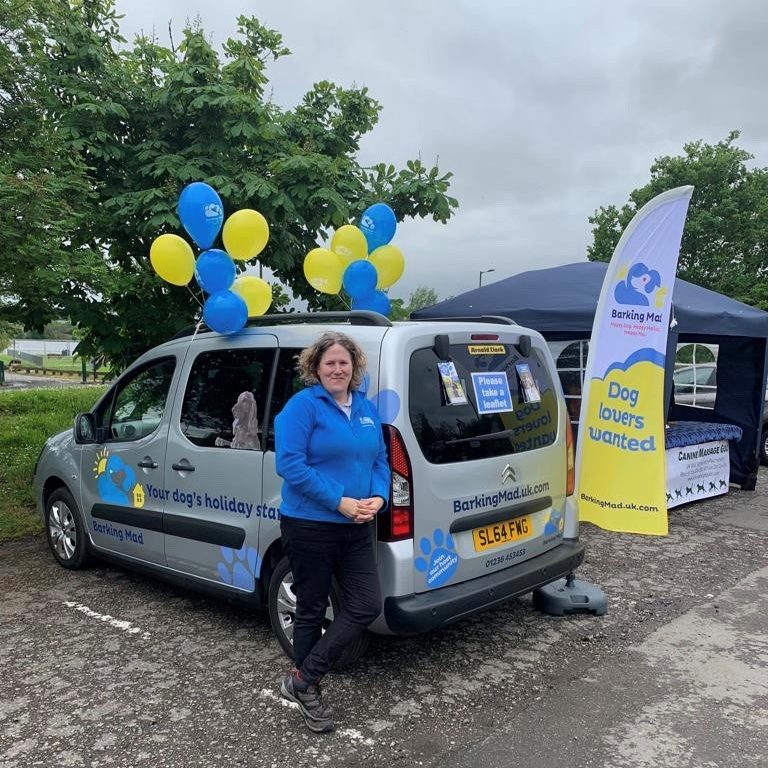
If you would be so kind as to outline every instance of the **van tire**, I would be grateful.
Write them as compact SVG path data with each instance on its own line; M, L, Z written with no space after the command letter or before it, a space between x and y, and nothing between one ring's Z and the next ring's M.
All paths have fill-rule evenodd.
M88 539L79 509L72 496L67 489L62 487L54 490L46 500L45 513L45 529L47 542L55 559L62 567L72 570L80 569L86 564L89 558Z
M768 426L764 426L761 436L760 453L760 462L764 465L768 465Z
M289 658L294 659L292 636L293 622L295 615L295 594L292 588L293 582L290 565L287 557L283 557L278 563L271 575L268 594L268 610L273 631L281 647ZM345 648L333 668L338 669L352 665L362 657L367 649L370 639L367 629L355 641ZM331 623L334 615L338 614L341 605L340 592L333 579L331 588L329 605L324 624L324 631Z

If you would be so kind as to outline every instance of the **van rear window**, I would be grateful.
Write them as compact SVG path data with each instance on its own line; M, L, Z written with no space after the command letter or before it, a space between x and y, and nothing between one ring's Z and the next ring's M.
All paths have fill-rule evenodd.
M555 443L558 427L558 394L548 370L535 349L525 358L510 344L479 345L451 344L449 361L440 361L433 348L418 349L410 358L409 415L419 445L427 461L440 464L479 459L534 450ZM455 372L453 385L446 374ZM536 384L531 387L528 371Z

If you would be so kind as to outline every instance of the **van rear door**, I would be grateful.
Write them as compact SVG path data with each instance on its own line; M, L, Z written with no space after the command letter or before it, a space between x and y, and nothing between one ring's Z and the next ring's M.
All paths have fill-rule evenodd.
M466 324L461 331L449 330L416 347L408 354L408 392L400 427L409 454L413 476L414 592L421 592L464 581L522 562L557 546L562 541L566 479L565 415L562 394L549 351L541 336L496 327L480 326L466 331Z

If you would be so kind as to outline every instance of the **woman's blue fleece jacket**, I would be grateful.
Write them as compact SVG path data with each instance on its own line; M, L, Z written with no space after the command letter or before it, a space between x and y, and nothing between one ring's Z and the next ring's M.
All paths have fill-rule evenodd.
M276 471L283 479L281 514L315 521L346 523L353 522L336 510L343 495L358 499L380 496L387 502L390 492L391 478L380 420L375 407L360 392L352 391L351 419L342 411L322 385L316 384L294 395L275 419L276 455Z

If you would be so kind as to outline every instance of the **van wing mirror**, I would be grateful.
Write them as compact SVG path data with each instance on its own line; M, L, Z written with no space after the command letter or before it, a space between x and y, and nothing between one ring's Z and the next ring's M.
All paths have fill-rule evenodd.
M530 354L532 346L531 341L531 337L527 335L521 335L519 338L518 343L515 345L518 351L522 356L527 358Z
M450 347L449 336L446 334L437 334L434 340L434 344L433 348L439 360L446 361L450 359Z
M80 413L76 415L74 422L74 435L76 444L88 444L97 442L98 435L94 415L91 413Z

